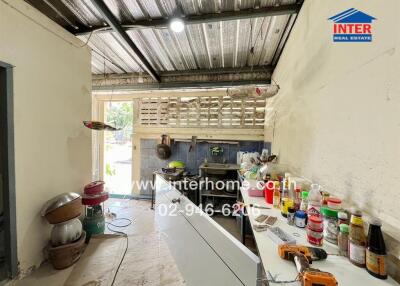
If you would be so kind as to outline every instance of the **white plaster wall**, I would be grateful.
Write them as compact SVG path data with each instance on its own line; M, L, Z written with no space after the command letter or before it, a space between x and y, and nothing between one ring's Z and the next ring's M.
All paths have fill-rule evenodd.
M82 43L21 0L0 0L0 61L14 65L14 92L16 172L18 256L22 272L26 272L30 267L39 265L43 258L42 251L49 238L50 226L41 218L39 213L42 206L47 200L63 192L80 192L83 185L91 180L91 132L83 127L82 121L91 118L91 75L90 52L87 47L81 48Z
M352 0L306 0L273 77L281 88L277 96L270 102L271 106L267 116L266 133L266 141L274 134L272 144L273 153L279 154L281 162L290 165L296 173L323 185L326 190L343 198L348 202L361 207L364 211L381 217L386 225L398 226L400 221L398 207L400 199L400 73L400 26L398 22L400 15L400 1L396 0ZM377 18L373 25L373 43L332 43L333 24L326 18L353 7Z

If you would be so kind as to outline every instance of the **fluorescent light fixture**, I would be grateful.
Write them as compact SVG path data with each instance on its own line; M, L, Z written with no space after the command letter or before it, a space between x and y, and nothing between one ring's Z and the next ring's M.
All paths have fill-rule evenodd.
M185 24L183 20L179 18L173 18L170 23L170 26L171 30L177 33L179 33L183 31L185 27Z

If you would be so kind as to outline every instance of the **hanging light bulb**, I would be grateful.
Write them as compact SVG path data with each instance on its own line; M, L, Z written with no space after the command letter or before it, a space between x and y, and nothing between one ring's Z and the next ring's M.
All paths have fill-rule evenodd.
M173 18L170 23L170 26L171 30L177 33L179 33L183 31L185 27L185 25L184 21L180 18Z

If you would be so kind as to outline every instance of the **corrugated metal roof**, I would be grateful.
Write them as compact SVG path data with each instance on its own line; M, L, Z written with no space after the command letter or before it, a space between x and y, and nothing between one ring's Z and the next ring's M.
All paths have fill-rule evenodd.
M292 23L294 15L278 16L187 25L183 33L175 33L166 28L144 28L127 31L130 37L157 71L187 70L255 66L267 65L272 63L277 50L279 50L282 36L288 23ZM146 19L172 16L177 10L181 10L185 15L198 15L206 13L214 13L280 5L294 4L297 0L146 0L103 0L116 17L123 23ZM142 71L135 57L131 55L129 47L113 32L101 32L92 34L88 45L94 50L92 62L92 70L94 74L111 73L126 73ZM90 0L25 0L71 31L83 27L102 26L105 22ZM89 35L79 36L84 42L88 40Z

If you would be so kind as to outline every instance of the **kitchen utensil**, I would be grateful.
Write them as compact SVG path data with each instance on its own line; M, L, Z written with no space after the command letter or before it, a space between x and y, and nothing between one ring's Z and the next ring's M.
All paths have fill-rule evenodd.
M263 223L268 217L268 215L262 215L264 214L260 215L256 218L255 217L255 221L259 223Z
M264 197L264 183L263 181L253 180L247 180L245 184L243 184L243 187L247 188L247 189L249 196L254 197Z
M268 159L269 155L267 154L269 154L269 150L267 149L263 149L260 157L260 161L264 163L266 163Z
M265 179L267 175L268 169L267 163L265 163L258 169L257 176L257 180L260 180L261 181Z
M251 204L249 206L254 208L263 209L270 209L272 208L257 205Z
M84 250L84 244L86 237L86 233L83 231L81 236L79 240L75 242L55 247L51 246L48 247L49 255L49 259L51 263L55 269L59 270L67 268L75 263L80 257Z
M248 189L248 195L251 197L264 197L264 193L263 189L260 189L252 187Z
M92 194L96 194L100 193L104 191L104 186L105 182L103 181L95 181L88 184L84 187L84 193L87 194L91 195Z
M266 225L262 224L264 225L255 225L253 226L253 230L257 232L262 232L267 230L270 226L265 224Z
M190 147L189 148L189 152L190 152L195 149L197 142L197 136L192 136L191 141Z
M264 185L264 191L265 199L267 204L273 204L273 196L275 188L274 182L270 181Z
M47 219L50 224L56 224L64 222L80 216L82 208L81 197L79 194L70 192L71 193L64 193L57 196L45 203L40 214Z
M276 222L277 221L277 217L271 216L262 215L256 218L256 222L258 218L262 222L253 226L253 229L258 232L266 231L269 228L273 226ZM261 217L262 216L264 217Z
M273 241L277 244L279 245L284 244L296 244L296 240L294 237L287 233L285 231L278 227L272 227L267 230L267 234L270 238Z
M75 241L81 237L82 231L82 225L81 221L77 218L73 219L65 222L54 225L54 226L51 232L51 242L52 246L57 246L66 244L71 243Z
M170 163L169 161L168 167L171 168L185 168L185 163L181 161L171 161Z
M263 222L266 224L272 226L276 223L277 219L277 217L271 216L270 216Z
M174 181L178 180L182 177L184 170L179 168L162 168L161 173L161 174L164 179L168 181Z
M83 194L82 199L82 204L85 205L91 205L89 206L98 205L105 201L109 198L109 196L108 192L104 192L100 193L91 195L87 194Z
M168 159L171 155L171 151L170 147L167 143L168 136L166 135L162 135L161 138L161 144L158 144L156 147L156 153L159 159L165 160Z

